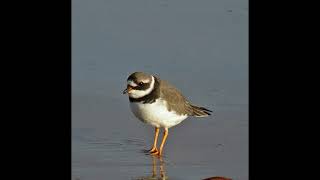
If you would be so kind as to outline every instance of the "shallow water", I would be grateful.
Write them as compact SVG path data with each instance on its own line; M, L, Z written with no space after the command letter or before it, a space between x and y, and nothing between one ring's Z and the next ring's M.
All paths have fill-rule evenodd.
M241 180L248 180L248 35L248 23L247 0L219 0L215 1L169 0L150 1L144 0L109 1L95 0L90 1L74 0L72 4L72 179L88 180L125 179L156 179L152 176L161 178L161 174L169 179L178 180L194 180L217 176L223 176ZM169 129L169 134L162 159L156 159L142 151L148 149L152 146L154 129L138 121L130 111L127 97L121 93L124 88L127 76L136 70L154 73L178 87L191 102L214 110L214 115L207 118L188 118L177 126Z
M221 176L232 177L235 179L247 179L248 162L247 149L248 142L247 137L247 125L245 113L234 111L222 112L217 111L215 119L211 118L200 120L193 118L188 119L180 125L169 130L169 137L165 149L163 160L165 174L172 179L201 179L213 176ZM153 133L153 129L147 126L145 126L133 117L129 116L128 118L110 120L105 126L86 128L74 127L73 130L72 172L73 176L82 179L136 179L147 176L152 175L153 163L152 156L145 154L143 150L150 148L152 143ZM228 117L227 113L243 118L244 119ZM159 166L156 171L161 171ZM119 122L118 126L113 124L117 124L115 121ZM161 163L157 158L157 164ZM104 120L109 121L106 117Z

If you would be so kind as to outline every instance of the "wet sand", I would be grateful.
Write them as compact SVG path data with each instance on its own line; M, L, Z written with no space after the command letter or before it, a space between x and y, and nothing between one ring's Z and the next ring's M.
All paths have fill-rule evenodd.
M167 0L153 1L102 1L96 0L90 1L78 0L72 2L72 131L72 179L88 180L149 179L162 178L161 174L168 179L179 180L198 180L216 176L228 177L237 180L248 180L248 40L247 1L189 1L171 1ZM177 86L190 101L213 110L213 116L206 118L188 118L177 126L169 129L169 134L162 159L155 159L142 151L150 148L152 144L154 129L136 119L130 111L127 97L121 93L125 86L127 76L133 71L144 71L156 74Z
M203 119L190 118L179 125L169 130L169 138L165 147L165 153L163 159L164 173L171 179L202 179L214 176L220 176L231 177L235 179L248 179L248 141L247 132L248 128L247 119L247 115L244 111L246 107L233 108L233 110L221 111L216 107L214 117ZM72 148L72 161L73 177L83 179L136 179L152 175L153 165L152 156L146 154L142 151L150 148L152 144L153 132L153 128L143 124L130 114L128 109L124 104L122 115L119 113L118 117L113 116L107 117L111 113L102 113L91 112L98 116L102 115L94 128L94 120L84 117L83 120L88 122L88 127L73 127ZM159 166L156 171L161 171Z

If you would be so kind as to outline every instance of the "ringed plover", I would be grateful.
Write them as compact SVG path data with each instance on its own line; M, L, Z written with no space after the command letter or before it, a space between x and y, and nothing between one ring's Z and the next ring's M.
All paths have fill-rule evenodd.
M180 91L166 81L162 80L158 77L142 72L133 72L127 79L127 88L123 92L123 94L128 94L130 103L131 110L136 117L143 122L155 127L155 131L154 142L152 148L148 152L154 155L162 156L163 152L163 148L167 138L168 134L168 129L180 123L184 120L189 116L200 117L207 117L212 111L202 107L194 105L185 98ZM157 148L157 141L160 128L164 128L164 134L162 140L159 151Z

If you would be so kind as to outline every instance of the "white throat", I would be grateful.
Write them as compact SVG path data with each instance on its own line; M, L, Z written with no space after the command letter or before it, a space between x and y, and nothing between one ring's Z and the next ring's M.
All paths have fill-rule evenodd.
M131 98L140 98L149 94L154 88L155 80L153 76L152 77L152 81L151 79L150 87L148 89L144 90L137 90L133 89L129 92L131 93L128 93Z

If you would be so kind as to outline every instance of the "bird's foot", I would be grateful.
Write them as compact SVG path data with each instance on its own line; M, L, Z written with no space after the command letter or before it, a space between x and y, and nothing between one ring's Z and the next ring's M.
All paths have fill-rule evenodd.
M160 157L161 155L160 151L156 150L156 151L149 153L154 156Z
M158 152L158 149L155 147L154 147L146 152L151 153Z

